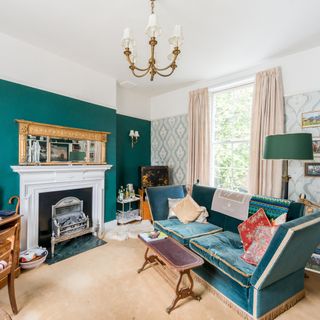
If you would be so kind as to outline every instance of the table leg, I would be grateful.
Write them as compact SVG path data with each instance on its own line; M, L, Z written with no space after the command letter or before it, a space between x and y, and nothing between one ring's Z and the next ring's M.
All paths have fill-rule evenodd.
M147 248L144 256L145 260L142 266L142 267L137 270L138 273L142 272L148 264L151 264L155 262L159 262L158 257L156 255L152 255L148 256L148 254L149 248Z
M180 271L180 274L178 282L176 288L176 296L172 303L166 310L168 314L174 309L179 300L186 298L190 296L194 299L198 300L199 301L201 300L201 296L197 296L193 291L193 280L190 273L190 270L186 270L184 271ZM184 275L186 275L189 281L189 286L180 288L181 282L183 278Z

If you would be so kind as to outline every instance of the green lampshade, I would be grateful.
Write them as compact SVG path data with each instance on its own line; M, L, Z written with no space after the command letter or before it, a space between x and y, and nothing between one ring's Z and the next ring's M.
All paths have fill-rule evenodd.
M265 138L264 153L264 159L271 159L294 160L313 160L312 134L308 133L289 133L291 134L286 134L270 135Z

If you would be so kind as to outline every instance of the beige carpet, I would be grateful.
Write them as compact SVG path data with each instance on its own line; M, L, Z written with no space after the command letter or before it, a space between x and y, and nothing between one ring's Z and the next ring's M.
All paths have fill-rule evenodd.
M197 293L203 293L201 302L191 300L182 304L168 316L164 309L170 304L174 294L172 289L155 269L150 268L138 275L135 270L143 263L144 245L138 240L131 239L124 241L111 241L107 244L50 266L44 265L37 269L23 273L16 282L16 294L20 313L12 319L21 320L95 320L154 320L170 319L193 320L236 320L240 318L236 313L204 289L201 285L197 284L196 289ZM309 320L320 319L320 276L311 275L306 281L307 297L287 312L279 317L278 320L289 319L299 319ZM12 314L8 299L7 288L3 288L0 292L0 307L6 310Z

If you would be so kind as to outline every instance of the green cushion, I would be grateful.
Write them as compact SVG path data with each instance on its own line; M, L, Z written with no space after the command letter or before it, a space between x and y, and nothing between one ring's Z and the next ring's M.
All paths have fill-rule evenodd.
M155 229L162 231L173 238L177 240L184 245L188 246L190 239L209 234L212 234L223 230L219 227L209 223L201 223L195 222L184 224L177 219L169 219L167 220L154 221L154 225Z
M229 231L225 231L214 235L210 235L192 239L189 244L190 248L210 263L239 284L244 287L250 287L250 279L256 267L247 263L240 258L244 251L242 245L239 235Z

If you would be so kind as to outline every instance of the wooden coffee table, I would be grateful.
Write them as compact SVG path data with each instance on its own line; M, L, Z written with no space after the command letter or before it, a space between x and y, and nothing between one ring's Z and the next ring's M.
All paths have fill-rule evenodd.
M162 265L166 265L179 272L179 279L176 286L176 296L170 306L166 310L168 314L174 309L178 301L185 298L190 297L200 301L201 297L196 295L193 291L193 280L190 273L191 269L201 266L204 262L203 259L170 237L164 239L148 242L139 236L139 238L147 247L146 251L144 256L145 260L142 267L138 271L139 274L147 265L157 262ZM184 276L186 276L189 281L189 285L186 287L181 287L181 283ZM154 253L148 255L149 249Z

